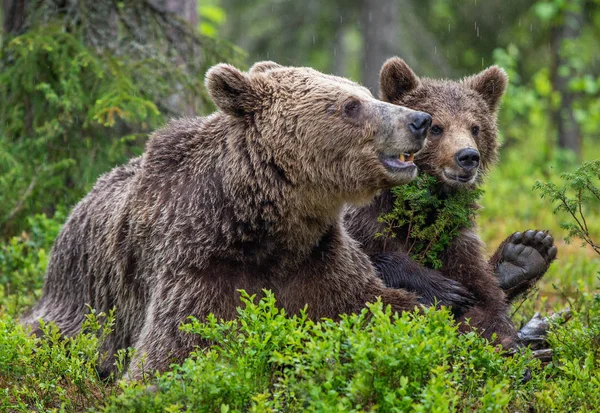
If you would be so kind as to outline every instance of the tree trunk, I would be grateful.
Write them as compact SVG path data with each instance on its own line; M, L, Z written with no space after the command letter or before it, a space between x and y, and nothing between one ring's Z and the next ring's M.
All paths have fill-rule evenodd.
M170 12L174 13L183 19L196 31L198 25L197 0L164 0L163 7ZM169 97L167 104L171 110L177 113L183 113L188 116L196 116L195 106L193 102L185 102L182 93L176 93ZM181 91L182 86L178 85L177 90ZM177 63L183 63L181 60Z
M165 8L181 17L189 23L192 27L196 27L198 23L197 0L165 0Z
M333 62L333 73L338 76L347 77L348 67L346 48L344 36L345 34L345 27L341 24L336 31L336 36L334 46L333 55L334 53Z
M399 11L401 6L401 2L396 0L363 0L361 7L361 22L364 41L364 63L362 77L362 84L371 90L374 95L378 97L379 89L379 72L382 65L388 58L397 54L399 49L398 45L399 41L398 31L399 17Z
M11 34L15 34L19 33L23 25L25 17L26 0L3 0L3 28L5 32Z
M553 115L555 121L558 134L558 144L560 148L572 150L579 158L581 154L581 134L580 127L574 115L573 104L576 99L577 94L570 90L568 84L570 79L573 75L574 69L570 67L568 60L562 52L564 42L575 39L579 36L583 20L583 10L581 9L576 12L570 11L566 12L563 19L563 22L552 30L552 50L554 63L552 69L552 76L553 88L560 93L561 99L559 106ZM561 68L568 68L568 73L561 72Z

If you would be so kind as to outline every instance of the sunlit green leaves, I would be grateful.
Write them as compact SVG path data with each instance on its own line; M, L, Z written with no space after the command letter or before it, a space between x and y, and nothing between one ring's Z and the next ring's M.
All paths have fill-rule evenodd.
M597 210L600 206L600 160L583 162L573 173L563 173L560 177L564 180L564 184L556 184L552 182L545 182L537 181L534 188L540 191L542 198L547 198L555 205L554 213L564 213L569 217L569 221L561 222L561 227L568 232L565 241L569 242L574 238L578 238L591 247L594 251L600 255L600 244L592 238L585 213L588 207Z
M159 377L155 395L149 395L135 384L125 388L123 395L111 400L105 411L124 411L128 409L151 412L182 405L194 411L241 411L339 412L381 411L400 412L474 410L503 411L514 398L511 386L513 376L517 387L526 368L537 368L538 364L523 357L506 359L474 334L459 335L447 312L428 310L422 315L409 314L395 315L378 301L359 315L343 316L340 322L325 320L315 322L307 319L304 312L292 317L276 306L275 296L266 291L262 300L243 294L243 309L235 321L221 322L210 316L204 324L194 319L182 328L188 333L196 334L214 344L208 349L199 350L182 365Z

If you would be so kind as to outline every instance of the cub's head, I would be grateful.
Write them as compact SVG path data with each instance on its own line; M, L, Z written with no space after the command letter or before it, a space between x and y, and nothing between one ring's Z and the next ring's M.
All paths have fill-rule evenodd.
M497 110L508 81L506 73L497 66L490 67L475 75L459 81L418 78L402 59L396 57L390 59L383 65L380 75L380 92L382 100L429 113L433 118L425 148L415 157L415 162L422 171L437 177L448 186L452 188L468 187L481 182L481 176L497 158Z
M238 129L234 144L248 151L248 161L256 172L271 178L275 176L285 184L317 194L327 194L347 202L361 203L369 200L377 190L406 183L415 178L417 170L412 160L413 154L422 148L431 120L430 115L376 100L367 89L346 79L327 75L308 68L283 67L272 62L259 62L246 73L223 63L210 69L206 79L207 88L214 102Z

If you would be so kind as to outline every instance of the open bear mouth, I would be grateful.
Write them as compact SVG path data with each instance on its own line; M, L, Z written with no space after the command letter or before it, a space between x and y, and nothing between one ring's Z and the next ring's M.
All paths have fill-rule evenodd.
M384 154L380 155L380 160L387 170L394 172L400 172L404 171L411 170L416 167L414 163L414 152L406 152L399 155L386 155Z
M447 179L458 182L463 183L469 183L473 180L476 175L477 174L462 175L456 174L452 174L445 171L444 170L444 175Z

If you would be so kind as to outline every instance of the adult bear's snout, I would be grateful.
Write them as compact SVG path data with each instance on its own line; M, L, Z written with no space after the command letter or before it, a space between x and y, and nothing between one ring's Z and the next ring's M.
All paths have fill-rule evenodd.
M409 129L412 134L415 138L419 140L423 140L427 137L427 133L430 127L432 122L432 118L429 114L422 112L417 112L412 115L412 119L409 125Z

